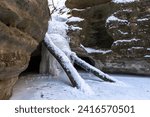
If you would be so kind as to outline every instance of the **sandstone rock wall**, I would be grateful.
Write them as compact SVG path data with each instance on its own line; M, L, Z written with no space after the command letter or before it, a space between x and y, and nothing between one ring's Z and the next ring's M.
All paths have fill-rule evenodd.
M104 71L109 72L125 73L138 74L150 75L150 39L150 1L144 0L128 3L115 3L110 0L102 0L101 2L89 0L90 1L83 1L78 2L78 4L76 0L67 0L66 5L67 7L71 8L71 13L73 17L79 17L85 19L79 22L67 22L72 27L80 27L80 29L70 28L70 31L68 33L71 39L71 45L72 49L78 53L81 57L84 56L88 57L94 60L97 67ZM80 47L80 43L86 47L90 47L96 49L96 52L88 53ZM84 6L82 2L87 3Z
M44 37L45 33L46 33L48 24L47 24L49 17L49 13L47 0L1 0L0 3L0 99L7 99L11 96L12 90L13 87L18 78L18 75L27 68L31 55L31 54L37 47Z
M89 3L87 4L94 5L90 7L88 6L90 5L84 6L84 9L76 9L79 8L76 4L73 6L73 0L70 2L66 2L66 6L68 7L72 6L71 7L76 7L71 10L71 14L75 17L79 17L84 19L83 21L79 22L68 22L69 25L76 27L79 27L83 30L75 30L71 28L68 34L71 38L71 45L73 49L80 45L80 43L84 44L84 46L99 48L103 48L110 49L113 42L113 41L112 37L107 33L105 26L106 18L110 15L111 11L110 4L110 0L95 1L95 3L92 1L89 0ZM80 1L78 4L82 5L85 1ZM92 4L90 4L92 2L94 3ZM87 0L86 2L88 2Z
M67 0L66 5L68 8L73 8L84 9L88 7L92 7L97 5L106 3L112 1L110 0Z

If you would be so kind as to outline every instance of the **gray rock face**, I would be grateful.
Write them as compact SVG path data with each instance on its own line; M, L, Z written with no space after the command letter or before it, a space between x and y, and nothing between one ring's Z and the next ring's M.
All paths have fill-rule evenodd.
M118 64L118 70L116 69L117 72L131 73L138 74L150 74L149 72L150 68L149 57L150 37L150 13L149 9L150 5L150 2L146 1L139 1L141 2L136 2L125 4L112 4L114 10L111 16L108 18L106 23L107 27L107 31L114 40L113 44L112 44L111 48L115 54L117 54L115 63L122 63L125 65L121 65L120 70ZM113 17L115 19L110 19ZM113 63L114 69L116 65L114 67Z
M68 33L71 39L71 45L72 49L78 53L81 57L88 57L94 60L97 67L106 72L115 73L113 72L121 73L142 74L146 75L150 75L150 31L150 1L144 0L138 2L126 3L119 3L119 4L108 1L98 3L95 1L92 5L90 0L85 3L91 5L85 5L79 4L72 2L76 0L68 0L66 3L67 6L73 10L71 12L73 17L79 17L85 19L80 22L67 22L72 27L79 27L82 29L78 30L73 30L73 28L70 28L70 31ZM98 52L86 53L85 49L80 48L80 43L86 47L91 47L98 50L104 50ZM83 8L81 9L74 9L76 8Z
M13 87L18 78L18 75L27 68L31 55L31 54L37 47L44 37L45 33L46 33L48 24L47 24L49 17L49 13L47 0L3 0L1 1L0 2L0 99L7 99L11 96L12 90Z
M107 33L105 26L106 19L108 15L109 15L111 10L110 7L110 2L105 1L104 3L102 2L98 2L96 6L95 5L91 7L85 7L85 9L83 10L76 9L72 9L72 11L71 12L74 17L79 17L84 19L83 21L79 22L68 22L68 24L73 26L75 27L79 27L83 29L81 30L75 30L70 29L69 33L68 33L71 38L71 45L72 47L77 46L79 46L80 43L84 44L84 46L92 47L97 48L106 48L106 49L110 48L113 42L113 40L111 36Z

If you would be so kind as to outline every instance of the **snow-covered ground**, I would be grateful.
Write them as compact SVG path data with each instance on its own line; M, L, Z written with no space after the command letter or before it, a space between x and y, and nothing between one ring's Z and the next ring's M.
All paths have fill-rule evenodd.
M80 72L81 75L89 85L95 93L91 95L86 94L75 88L71 87L70 83L66 75L62 73L60 77L58 78L54 78L51 76L44 76L37 74L29 74L21 77L16 84L14 88L13 94L11 98L11 100L30 100L34 99L39 100L79 100L83 99L88 100L86 99L95 100L107 100L111 99L115 100L126 99L124 100L132 99L136 100L141 99L150 99L150 77L146 76L123 75L110 75L112 76L118 80L118 82L114 83L103 82L96 77L91 74L83 72Z

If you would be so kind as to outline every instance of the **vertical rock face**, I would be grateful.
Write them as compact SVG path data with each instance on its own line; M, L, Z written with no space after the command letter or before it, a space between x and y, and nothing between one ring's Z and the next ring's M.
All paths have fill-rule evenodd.
M114 69L112 71L139 74L150 74L149 72L150 68L149 58L150 52L149 50L150 44L150 1L143 0L141 1L137 1L129 3L119 3L121 4L112 3L113 10L112 15L108 17L106 21L106 25L107 31L109 34L114 40L114 41L111 47L113 54L108 60L109 61L104 68L108 69L109 67Z
M66 5L68 8L75 8L84 9L88 7L92 7L97 5L106 3L112 1L110 0L67 0Z
M80 27L80 29L78 28L70 28L69 35L71 38L71 46L76 48L77 45L78 47L80 43L84 44L84 46L99 48L106 48L106 49L110 48L113 42L113 40L111 36L107 33L105 26L106 19L108 15L109 15L111 10L110 7L110 1L112 0L103 0L101 1L97 0L93 1L91 0L79 2L78 1L78 5L74 0L69 0L66 2L66 6L69 7L73 8L71 11L72 15L75 17L79 17L84 20L78 21L68 21L68 24L74 27ZM85 4L83 3L85 2ZM80 9L81 8L83 9Z
M135 0L135 2L119 3L110 0L94 1L90 0L88 1L77 2L76 0L67 0L66 5L68 7L71 9L71 13L73 17L77 17L82 18L82 20L74 21L68 20L68 24L70 25L70 29L68 33L71 39L71 45L73 50L77 52L81 56L85 56L90 58L94 60L97 67L104 71L111 72L125 73L142 74L148 75L150 68L150 1L146 0ZM80 44L84 45L85 47L89 47L95 49L94 51L89 50L89 48L83 48L85 49L80 48ZM82 2L87 3L83 5L84 4Z
M149 9L150 5L150 2L142 1L140 2L136 2L125 4L121 4L117 5L115 4L111 4L117 9L114 9L114 11L111 16L107 19L106 23L108 32L114 40L114 42L112 45L112 49L120 54L124 54L125 56L132 57L142 57L147 53L145 53L147 48L150 46L150 24L150 13ZM132 55L131 53L132 51Z
M44 37L45 33L47 30L47 24L49 17L49 13L47 0L1 0L0 3L0 99L8 99L11 95L12 89L14 85L17 80L19 74L27 68L31 55L31 54L37 47Z

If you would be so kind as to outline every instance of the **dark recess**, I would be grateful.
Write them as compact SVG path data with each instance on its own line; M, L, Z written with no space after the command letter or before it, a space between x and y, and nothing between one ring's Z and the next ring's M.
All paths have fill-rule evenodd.
M29 63L28 68L22 73L39 73L39 69L41 58L40 54L39 56L32 56Z
M39 73L39 69L41 58L41 56L32 56L29 63L28 68L23 72L22 73L22 74L31 73ZM94 60L90 59L92 58L86 57L80 57L80 58L88 63L93 66L95 66L95 64ZM74 64L74 67L78 70L83 70L83 68L82 68L76 64Z

